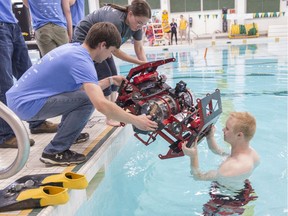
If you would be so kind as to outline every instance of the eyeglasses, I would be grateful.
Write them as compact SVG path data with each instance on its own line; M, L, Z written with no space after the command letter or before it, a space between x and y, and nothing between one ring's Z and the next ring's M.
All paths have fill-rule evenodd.
M137 27L142 27L147 24L146 22L142 22L140 19L136 19L139 18L133 14L134 19L137 24Z
M141 26L147 25L141 22L142 21L137 21L137 26L139 27L143 27Z

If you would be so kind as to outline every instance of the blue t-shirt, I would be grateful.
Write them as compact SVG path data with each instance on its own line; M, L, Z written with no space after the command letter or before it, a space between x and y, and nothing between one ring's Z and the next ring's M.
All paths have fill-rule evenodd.
M28 0L30 12L32 16L32 21L34 30L36 30L41 27L49 23L52 23L66 28L67 24L66 23L66 19L64 15L61 3L61 0L40 0L42 1L36 0Z
M70 8L72 19L72 26L76 26L80 21L83 17L84 19L84 0L76 0L75 2Z
M109 22L114 24L117 28L121 36L122 40L122 44L132 37L137 41L142 40L142 31L141 29L137 31L132 31L128 25L125 22L127 15L127 13L113 8L110 6L105 6L101 8L86 16L76 27L74 31L73 40L73 41L83 43L86 36L89 30L95 23L102 22Z
M34 65L28 69L6 94L8 107L14 111L22 120L28 120L36 115L43 106L49 97L66 92L70 92L78 90L81 88L83 83L93 83L97 84L98 80L93 61L89 54L89 52L78 43L72 43L70 44L66 44L54 49L48 53Z
M5 0L1 0L0 3L0 22L12 23L16 23L18 22L14 15L12 11L12 4L10 0L9 1Z

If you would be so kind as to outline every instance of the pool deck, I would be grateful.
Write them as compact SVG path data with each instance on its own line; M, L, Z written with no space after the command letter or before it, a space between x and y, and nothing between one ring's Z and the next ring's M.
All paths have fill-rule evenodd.
M69 166L65 167L61 166L47 166L41 162L39 159L45 146L47 145L54 135L55 134L38 134L36 135L30 134L29 130L27 129L28 135L36 141L35 145L30 148L30 153L28 161L22 170L12 177L0 181L0 189L3 189L18 179L23 176L43 173L59 173L72 171L85 175L89 183L87 190L69 190L70 199L66 204L57 206L51 206L41 209L15 211L0 213L0 215L48 215L74 215L79 207L95 189L103 177L104 173L105 167L121 147L121 145L114 149L110 149L110 154L106 157L105 162L98 163L99 158L104 155L104 152L108 150L111 143L118 139L118 142L123 143L125 138L123 136L124 132L132 134L130 126L120 127L120 128L108 126L105 123L105 117L100 113L95 111L85 128L83 132L88 132L90 135L90 139L84 143L73 145L71 149L80 153L87 155L88 159L84 164ZM190 43L186 42L182 44L170 46L159 46L153 47L145 46L145 52L150 53L155 51L159 52L169 50L170 51L189 48L191 46L202 45L205 47L230 43L236 44L257 43L261 40L261 42L272 42L287 41L286 37L282 38L276 37L272 38L262 37L261 38L245 39L234 39L222 38L197 40ZM1 158L0 163L1 169L2 169L10 165L14 160L17 153L17 149L0 149ZM124 44L122 49L129 53L133 53L133 46L130 44ZM59 122L60 118L48 119L55 123ZM23 122L26 127L27 128L27 123Z

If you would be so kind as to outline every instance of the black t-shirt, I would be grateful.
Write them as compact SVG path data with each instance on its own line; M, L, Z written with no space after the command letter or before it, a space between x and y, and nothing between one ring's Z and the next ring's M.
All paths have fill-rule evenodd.
M173 22L175 23L172 22L171 24L170 22L171 30L173 33L176 32L177 32L177 23Z

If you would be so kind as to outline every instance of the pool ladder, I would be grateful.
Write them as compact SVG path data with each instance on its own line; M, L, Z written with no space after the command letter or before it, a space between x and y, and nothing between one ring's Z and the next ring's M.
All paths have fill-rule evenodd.
M25 127L19 117L5 105L0 101L0 116L3 120L7 122L14 132L16 136L18 144L18 151L17 156L11 165L5 168L0 168L0 179L5 179L10 177L18 173L25 165L28 159L30 150L30 144L28 134Z

